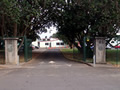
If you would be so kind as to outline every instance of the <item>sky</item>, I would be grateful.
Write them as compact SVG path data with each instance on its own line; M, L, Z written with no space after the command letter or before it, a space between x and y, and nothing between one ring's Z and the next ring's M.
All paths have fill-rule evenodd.
M56 29L56 27L52 26L49 28L47 28L47 32L45 33L40 34L41 39L42 38L45 38L47 35L47 39L48 38L57 32Z

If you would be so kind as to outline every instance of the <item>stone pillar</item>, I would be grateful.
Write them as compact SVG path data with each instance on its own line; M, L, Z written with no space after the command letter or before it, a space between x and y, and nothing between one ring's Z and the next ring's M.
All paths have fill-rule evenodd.
M106 63L106 41L104 37L96 37L95 42L95 57L96 63L101 63L102 64Z
M7 64L18 65L19 64L18 51L17 46L17 42L18 38L4 38L5 42L5 63Z

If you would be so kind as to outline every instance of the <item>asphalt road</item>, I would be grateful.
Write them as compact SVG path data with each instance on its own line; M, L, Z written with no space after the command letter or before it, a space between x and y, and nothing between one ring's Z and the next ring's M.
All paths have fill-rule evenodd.
M26 64L19 68L0 69L0 90L120 90L120 68L116 68L107 66L101 67L95 67L95 68L87 66L87 65L74 62L68 60L64 58L62 54L58 51L60 50L48 50L44 52L39 54L39 57L32 61Z

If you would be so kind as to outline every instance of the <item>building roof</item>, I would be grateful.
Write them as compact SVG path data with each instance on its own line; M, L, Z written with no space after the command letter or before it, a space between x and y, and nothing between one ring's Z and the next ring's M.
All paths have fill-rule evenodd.
M58 41L62 41L57 38L44 38L39 41L40 42L48 42L57 41L60 40Z

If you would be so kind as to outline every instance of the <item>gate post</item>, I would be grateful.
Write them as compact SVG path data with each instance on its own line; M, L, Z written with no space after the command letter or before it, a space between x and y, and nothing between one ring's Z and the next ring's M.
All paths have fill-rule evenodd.
M4 38L5 42L5 63L8 64L14 64L18 65L19 63L18 50L17 46L17 42L18 38Z
M95 40L95 57L96 63L106 63L106 42L104 37L96 37Z
M25 62L27 62L28 56L28 52L27 39L25 35L24 37L24 56Z
M84 52L83 57L83 61L87 62L86 61L86 37L84 37L83 40L83 54Z
M31 58L32 60L32 47L30 45L32 42L32 40L26 38L28 37L24 36L24 56L25 62L28 62Z

